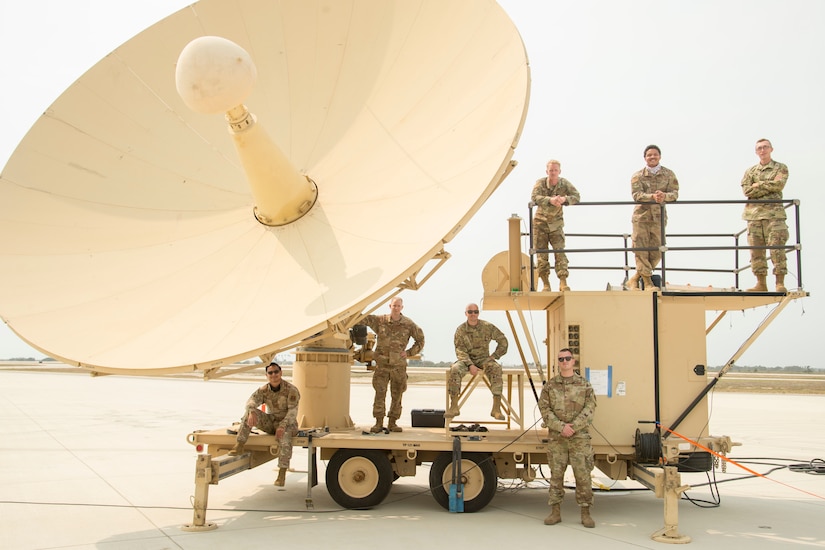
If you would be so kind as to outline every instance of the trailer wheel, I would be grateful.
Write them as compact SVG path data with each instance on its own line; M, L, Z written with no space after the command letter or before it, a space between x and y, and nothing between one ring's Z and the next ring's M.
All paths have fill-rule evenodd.
M393 469L388 457L384 452L376 450L339 449L331 458L327 466L326 475L326 483L329 494L335 502L347 509L367 509L376 506L382 502L390 492L393 480Z
M464 486L463 490L464 512L475 512L484 508L494 497L497 486L497 477L494 463L490 454L486 453L462 453L461 468L461 475ZM452 480L452 454L447 452L439 454L432 464L429 479L431 493L436 501L444 508L449 510L449 491Z

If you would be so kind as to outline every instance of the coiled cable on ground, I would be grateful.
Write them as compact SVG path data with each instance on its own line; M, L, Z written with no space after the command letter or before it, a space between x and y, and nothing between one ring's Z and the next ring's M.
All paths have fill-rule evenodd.
M798 472L814 475L825 475L825 460L817 458L815 458L806 463L790 464L788 467L789 471Z

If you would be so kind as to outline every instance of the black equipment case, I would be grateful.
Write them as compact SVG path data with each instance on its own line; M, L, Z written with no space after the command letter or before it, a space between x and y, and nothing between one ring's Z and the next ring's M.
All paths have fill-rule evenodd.
M432 427L445 428L445 420L444 416L445 410L439 409L413 409L411 413L411 423L412 427Z

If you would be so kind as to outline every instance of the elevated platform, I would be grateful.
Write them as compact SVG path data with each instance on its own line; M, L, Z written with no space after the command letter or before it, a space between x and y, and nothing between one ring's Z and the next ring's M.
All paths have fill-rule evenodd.
M780 303L787 299L791 300L809 297L809 292L800 290L793 290L786 293L766 292L761 293L693 288L689 290L682 288L672 289L666 289L654 292L659 299L701 302L705 311L740 311ZM499 291L485 292L483 306L485 310L500 311L526 310L537 311L550 309L567 295L612 296L616 295L645 297L649 300L652 292L642 291L634 292L618 289L608 290L574 290L562 292L554 291Z

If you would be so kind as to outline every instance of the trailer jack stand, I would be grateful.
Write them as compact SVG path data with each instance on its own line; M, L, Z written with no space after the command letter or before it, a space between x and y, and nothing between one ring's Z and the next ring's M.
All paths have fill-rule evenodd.
M211 456L207 454L202 454L197 457L196 464L195 487L195 494L193 500L193 508L194 514L192 523L181 526L181 530L191 532L211 531L217 528L217 524L205 521L208 502L208 496L209 486L212 476L212 471Z
M307 476L307 489L305 501L306 510L314 510L314 504L311 493L312 489L317 483L317 473L316 450L313 444L313 436L311 432L308 435L307 453L308 457Z
M682 493L689 489L689 485L680 485L681 482L677 467L667 465L664 469L664 492L663 496L664 502L664 518L665 526L660 530L651 535L652 540L659 542L674 544L685 544L691 542L690 536L680 534L678 530L678 504Z

